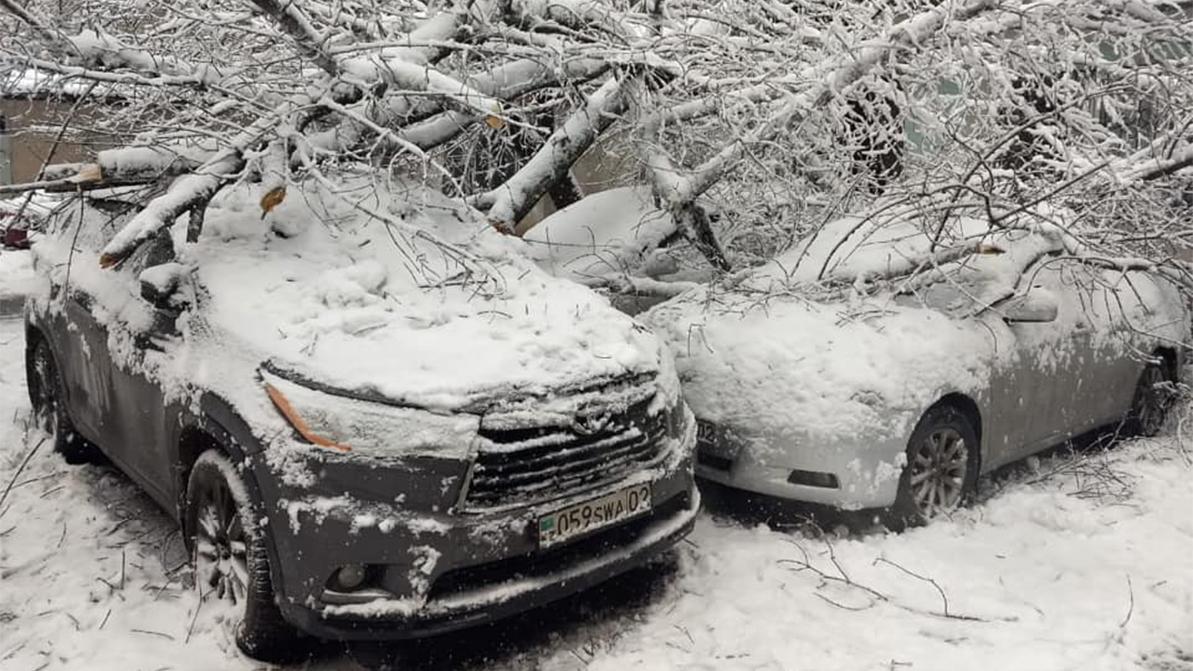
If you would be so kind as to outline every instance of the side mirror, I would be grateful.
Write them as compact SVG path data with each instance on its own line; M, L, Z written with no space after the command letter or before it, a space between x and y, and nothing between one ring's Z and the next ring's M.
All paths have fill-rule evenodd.
M1042 288L1036 287L1029 289L1027 293L1010 298L997 308L1007 323L1042 323L1051 322L1057 319L1059 302L1057 298L1052 292Z
M187 308L192 302L188 285L183 281L189 276L189 269L182 264L171 262L146 268L139 276L141 297L159 310L177 313Z

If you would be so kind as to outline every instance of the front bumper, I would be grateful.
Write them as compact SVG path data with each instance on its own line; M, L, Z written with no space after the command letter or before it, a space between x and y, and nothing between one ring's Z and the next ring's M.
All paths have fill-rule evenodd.
M664 461L613 483L534 506L485 513L415 512L401 503L354 502L348 497L309 497L299 500L281 495L276 512L270 515L276 566L273 573L283 616L294 626L317 637L344 640L406 639L450 631L504 617L573 594L643 563L675 543L691 530L700 501L693 479L694 423L690 423L682 439L674 439ZM543 515L644 481L651 483L651 513L541 551L538 547L538 519ZM372 598L347 604L340 593L328 589L329 579L339 566L359 563L372 567Z
M891 506L895 501L906 442L899 438L866 440L854 438L846 440L810 437L805 435L761 436L745 431L721 428L702 423L697 449L696 477L738 489L790 500L820 504L846 510L855 510ZM796 471L834 476L836 486L814 486L792 482L792 474Z
M692 485L653 514L541 554L532 553L446 572L434 580L427 598L389 599L351 606L283 607L283 613L292 624L316 637L343 640L397 640L436 635L497 620L578 593L640 565L677 543L691 531L700 504L698 490Z

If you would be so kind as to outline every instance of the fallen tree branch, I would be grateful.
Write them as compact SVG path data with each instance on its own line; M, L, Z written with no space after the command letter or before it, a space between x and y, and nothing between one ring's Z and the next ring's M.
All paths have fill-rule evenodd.
M613 76L590 96L586 104L574 112L547 140L531 159L500 187L476 198L474 204L481 208L488 207L490 222L500 230L521 236L532 227L526 226L515 230L515 226L533 207L555 182L566 176L572 165L590 148L597 138L613 121L616 114L624 108L623 81Z
M327 74L334 77L340 74L340 66L332 56L324 49L325 39L314 27L297 0L251 0L261 11L272 18L282 30L291 37L301 53L322 69Z
M14 484L20 475L41 446L46 442L44 436L27 453L10 480L4 491L0 496L0 515L4 513L3 503L13 488Z
M742 155L748 145L766 141L783 132L808 112L828 104L832 98L873 70L886 57L897 50L916 49L949 21L966 21L997 6L996 0L973 0L967 4L952 2L931 9L896 24L883 37L868 44L857 53L849 52L849 62L834 67L810 92L789 96L760 127L745 137L735 139L702 164L691 170L680 170L665 156L648 157L647 163L653 171L665 173L653 178L657 195L665 201L678 204L694 200L719 180Z

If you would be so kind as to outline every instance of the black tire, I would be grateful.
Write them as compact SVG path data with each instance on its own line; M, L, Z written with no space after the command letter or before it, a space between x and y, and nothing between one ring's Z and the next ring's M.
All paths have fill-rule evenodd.
M901 474L895 503L890 510L889 523L897 529L925 524L937 517L945 516L970 503L976 491L980 465L980 446L977 433L970 419L961 411L951 405L938 405L928 410L916 425L906 448L906 464Z
M28 359L27 381L35 422L50 438L54 450L59 453L68 464L100 463L103 459L97 447L81 436L74 428L66 408L64 385L56 360L46 340L38 338Z
M234 610L236 643L243 653L258 660L273 663L290 662L303 656L298 632L285 621L276 603L270 573L268 556L258 527L242 523L256 518L243 480L230 460L219 452L211 450L202 454L195 463L188 480L185 525L195 576L195 584L204 602L223 603Z
M1143 436L1155 436L1161 431L1173 402L1174 396L1172 385L1173 380L1166 363L1162 360L1149 362L1141 373L1127 418L1127 429L1129 434Z

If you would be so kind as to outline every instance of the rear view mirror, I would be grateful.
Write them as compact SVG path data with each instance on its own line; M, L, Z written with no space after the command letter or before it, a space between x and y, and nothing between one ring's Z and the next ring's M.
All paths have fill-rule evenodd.
M1059 301L1053 293L1043 288L1034 287L1024 294L1012 297L997 308L1007 323L1040 323L1051 322L1057 320Z
M173 312L180 312L191 304L189 286L184 282L190 270L182 264L172 262L149 267L139 275L141 297L157 309Z

